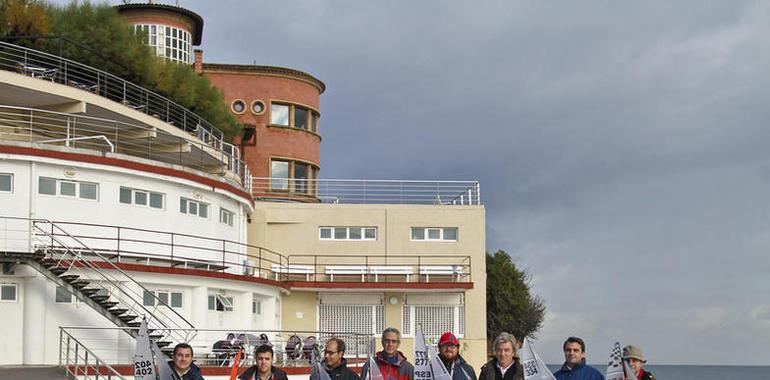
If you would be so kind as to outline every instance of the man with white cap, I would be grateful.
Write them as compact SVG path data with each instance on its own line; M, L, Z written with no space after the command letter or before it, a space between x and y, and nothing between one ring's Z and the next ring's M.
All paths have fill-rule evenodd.
M633 370L638 380L655 380L655 377L649 372L644 370L643 367L646 362L643 356L642 350L639 346L629 345L623 348L623 359L627 361Z

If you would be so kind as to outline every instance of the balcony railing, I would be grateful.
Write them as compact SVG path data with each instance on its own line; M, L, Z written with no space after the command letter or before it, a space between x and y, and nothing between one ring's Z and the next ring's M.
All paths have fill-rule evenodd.
M286 255L272 250L244 243L185 234L126 227L72 222L53 222L45 220L8 217L0 216L0 247L9 252L22 252L28 250L30 238L40 247L55 249L74 241L90 249L81 253L84 260L104 261L108 259L112 263L136 264L212 271L263 278L275 281L342 282L400 282L404 283L439 282L471 283L471 256L447 254L400 254L392 253L385 255L315 253ZM34 234L44 227L47 232L39 237ZM89 256L89 252L95 252L99 255Z
M268 199L273 198L307 200L314 199L324 203L369 204L420 204L443 205L481 205L480 183L476 181L432 181L410 180L367 180L345 179L294 179L270 177L253 177L252 194L258 199Z
M195 135L203 143L219 150L224 149L223 133L203 118L165 97L147 89L109 73L62 57L0 41L0 69L70 86L99 95L164 121L182 130Z
M221 149L215 152L207 148L206 144L192 137L188 139L175 136L156 129L112 120L27 108L0 105L0 141L11 141L55 145L120 153L142 158L184 166L203 171L211 172L211 168L225 167L242 181L242 186L248 190L251 183L251 174L245 163L239 159L237 149L227 149L228 143Z

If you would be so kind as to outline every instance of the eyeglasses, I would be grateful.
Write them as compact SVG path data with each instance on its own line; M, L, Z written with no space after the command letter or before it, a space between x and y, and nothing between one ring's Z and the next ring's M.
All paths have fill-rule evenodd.
M325 350L324 353L324 355L331 355L341 352L339 351L335 351Z
M395 339L384 339L381 341L385 344L396 344L400 343L400 340Z

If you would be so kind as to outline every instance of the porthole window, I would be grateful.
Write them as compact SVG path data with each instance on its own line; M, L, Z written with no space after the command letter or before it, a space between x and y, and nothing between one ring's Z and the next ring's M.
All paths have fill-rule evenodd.
M231 107L232 111L237 114L240 114L244 113L245 109L245 104L243 100L237 99L232 102Z
M259 100L256 100L252 102L251 107L251 112L255 114L262 114L265 110L265 103Z

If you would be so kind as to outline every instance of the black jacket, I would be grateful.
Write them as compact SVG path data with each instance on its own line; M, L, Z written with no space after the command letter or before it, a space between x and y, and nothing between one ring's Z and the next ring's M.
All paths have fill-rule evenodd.
M331 370L323 361L322 366L330 376L331 380L360 380L359 375L354 372L354 371L347 367L347 361L343 357L341 365ZM316 369L318 367L313 367L313 370L310 376L310 380L320 380L320 377Z
M272 365L271 370L272 375L270 380L288 380L287 375L284 371ZM250 367L243 372L238 378L242 380L251 380L253 376L257 373L257 365Z
M187 373L181 376L181 380L204 380L201 374L200 369L195 363L191 363L190 368ZM171 367L174 378L179 378L175 369L174 362L172 361L168 361L169 366Z
M497 359L494 358L481 367L479 380L524 380L523 370L518 357L514 357L512 367L507 370L504 377L497 365Z
M459 353L456 359L451 365L451 366L447 363L443 363L452 377L452 380L477 380L476 375L474 370L462 357Z

